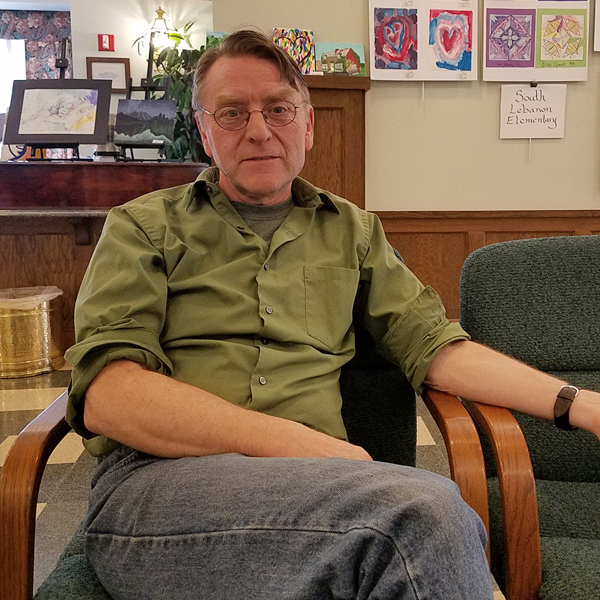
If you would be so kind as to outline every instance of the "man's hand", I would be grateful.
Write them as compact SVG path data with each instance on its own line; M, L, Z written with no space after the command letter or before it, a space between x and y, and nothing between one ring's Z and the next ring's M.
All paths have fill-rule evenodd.
M359 460L372 461L371 456L361 447L317 431L295 422L282 419L277 419L284 422L278 425L285 432L286 428L290 430L289 434L283 442L280 456L299 457L338 457Z

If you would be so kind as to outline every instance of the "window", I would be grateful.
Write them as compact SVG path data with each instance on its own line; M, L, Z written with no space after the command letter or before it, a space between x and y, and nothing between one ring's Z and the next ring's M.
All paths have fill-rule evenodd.
M2 63L3 75L0 79L0 113L6 113L11 101L12 88L14 80L22 80L26 79L25 40L4 39L0 39L0 65Z

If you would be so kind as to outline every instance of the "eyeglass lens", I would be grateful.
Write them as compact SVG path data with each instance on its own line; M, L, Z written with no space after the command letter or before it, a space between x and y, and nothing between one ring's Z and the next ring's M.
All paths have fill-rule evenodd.
M293 103L285 101L281 101L272 103L264 107L261 112L265 120L269 125L277 127L284 126L291 123L295 119L296 113L296 107ZM250 112L242 107L227 106L218 109L214 114L215 121L221 127L228 130L236 130L244 128L247 124L249 120Z

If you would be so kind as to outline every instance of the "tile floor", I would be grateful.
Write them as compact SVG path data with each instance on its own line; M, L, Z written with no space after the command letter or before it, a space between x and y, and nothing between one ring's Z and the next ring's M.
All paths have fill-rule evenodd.
M95 466L95 460L84 451L80 438L71 432L59 445L51 456L43 477L38 506L35 559L36 568L34 585L36 589L52 569L58 556L85 515L89 482ZM13 379L0 379L0 469L16 436L36 415L53 401L68 385L70 372L68 364L62 370L33 377ZM417 464L421 467L449 477L447 457L440 433L423 403L418 401L418 435ZM503 600L503 595L497 589L493 600Z

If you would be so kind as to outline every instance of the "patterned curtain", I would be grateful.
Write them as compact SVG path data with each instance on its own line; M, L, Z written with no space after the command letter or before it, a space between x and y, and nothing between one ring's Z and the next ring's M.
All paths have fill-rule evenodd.
M70 13L61 11L45 11L5 10L0 12L0 39L13 39L26 40L25 48L26 56L26 79L59 79L60 72L55 66L55 60L60 57L62 39L71 39L71 28ZM71 45L67 43L67 57L70 63L64 77L73 78Z

